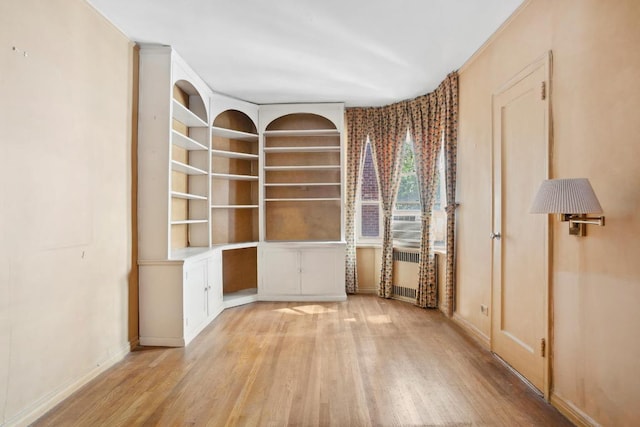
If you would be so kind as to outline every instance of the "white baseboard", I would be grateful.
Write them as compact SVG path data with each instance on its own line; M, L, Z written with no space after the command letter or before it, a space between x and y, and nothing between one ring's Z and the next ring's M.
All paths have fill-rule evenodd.
M32 423L102 373L123 359L130 351L130 345L128 342L123 344L110 356L88 372L70 383L61 386L36 401L11 418L6 420L4 425L7 427L20 426L25 426Z
M470 336L476 341L483 347L488 350L492 349L491 348L490 339L483 333L473 325L463 318L456 313L455 312L451 318L455 324L459 326Z
M600 427L601 425L587 415L573 404L552 392L550 398L550 403L561 413L577 426L582 427Z

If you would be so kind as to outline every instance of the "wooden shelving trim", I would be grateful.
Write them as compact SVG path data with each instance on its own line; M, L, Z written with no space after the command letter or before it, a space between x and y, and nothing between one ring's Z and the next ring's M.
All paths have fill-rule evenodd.
M220 173L212 173L209 175L213 178L230 180L249 181L258 181L258 176L248 175L232 174Z
M212 126L212 134L215 136L231 139L244 141L257 142L259 138L258 134L256 134L240 131Z
M207 123L204 121L194 113L179 102L173 98L172 105L172 117L182 123L188 127L207 127Z
M268 130L264 132L264 137L277 137L275 136L284 137L311 136L324 136L331 137L340 135L340 132L336 129L310 129L308 130Z
M239 152L228 151L214 149L210 151L213 156L228 158L236 159L251 160L256 160L260 157L256 154L252 154Z
M172 144L173 144L190 151L205 151L209 149L206 146L197 141L196 141L189 137L184 135L176 130L172 129L171 131L172 135Z
M205 175L208 173L203 170L181 162L172 159L171 164L171 170L189 175Z
M171 193L171 197L190 200L207 200L207 198L208 197L199 195L187 193L172 191Z

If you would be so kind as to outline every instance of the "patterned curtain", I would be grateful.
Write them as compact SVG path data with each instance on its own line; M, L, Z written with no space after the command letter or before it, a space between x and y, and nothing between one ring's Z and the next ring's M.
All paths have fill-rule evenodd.
M409 128L413 138L416 158L416 173L421 184L420 189L422 224L418 289L416 304L422 307L437 307L437 284L435 278L435 262L430 240L430 221L437 180L437 156L443 141L445 155L447 212L446 252L446 279L443 311L449 316L453 315L455 294L455 202L458 110L458 72L451 72L434 92L409 101L405 101L382 107L360 108L347 108L348 132L346 218L347 258L346 263L347 271L346 284L347 292L352 293L357 291L355 235L355 204L361 160L367 136L370 140L376 169L383 212L384 230L383 234L381 279L378 292L381 297L391 298L393 258L392 213L400 178L400 165L403 141Z
M438 98L435 92L412 100L409 104L409 109L411 113L411 133L415 155L415 165L419 186L421 205L421 236L418 278L418 286L416 296L416 304L423 308L436 308L438 304L435 260L430 239L431 215L438 183L437 157L440 150L442 135L439 124L438 105Z
M376 165L380 195L383 213L383 229L381 277L378 292L379 296L390 299L392 292L393 242L392 229L392 211L398 188L400 176L400 164L403 141L405 140L409 124L409 117L407 107L407 102L400 102L387 106L370 109L372 127L370 137L374 161Z
M455 211L457 206L455 193L456 183L457 145L458 119L458 73L452 71L440 85L438 91L438 103L441 107L440 118L443 128L445 153L447 213L446 252L446 277L444 307L444 312L449 316L453 316L455 297Z
M346 265L346 292L350 294L356 293L358 289L358 285L356 259L356 235L355 218L356 200L362 155L368 133L367 111L363 108L350 108L346 110L347 134L347 167L345 209Z

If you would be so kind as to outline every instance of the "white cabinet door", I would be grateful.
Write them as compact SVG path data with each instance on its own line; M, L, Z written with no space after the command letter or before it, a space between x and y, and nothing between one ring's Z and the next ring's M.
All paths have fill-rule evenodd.
M301 292L302 295L325 295L335 293L336 272L335 265L335 257L336 251L333 249L321 249L314 248L300 250Z
M346 299L344 280L345 270L345 246L340 244L328 245L309 245L297 245L291 248L266 245L259 247L260 254L260 263L259 268L261 279L258 290L259 299L273 301L342 301Z
M210 316L216 314L222 310L223 298L223 286L222 263L222 252L219 250L214 250L208 261L208 276L207 299L207 315Z
M263 270L260 274L262 275L263 279L264 292L268 294L295 295L300 294L299 254L297 250L274 248L262 252L263 261L261 265Z
M184 310L185 336L191 335L191 332L197 329L207 318L207 303L206 296L208 283L207 272L208 268L207 259L185 264L184 293Z

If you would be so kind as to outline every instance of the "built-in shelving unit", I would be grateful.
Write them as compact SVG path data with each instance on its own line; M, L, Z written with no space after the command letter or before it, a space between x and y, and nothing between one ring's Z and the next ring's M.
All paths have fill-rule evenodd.
M346 298L344 291L344 252L342 214L343 190L343 147L342 134L344 110L343 104L257 105L214 93L170 47L144 46L140 50L140 77L138 135L138 256L140 304L140 341L142 345L184 346L225 308L260 300L342 300Z
M210 178L210 159L211 128L209 124L211 91L174 51L167 47L149 46L140 48L140 68L138 138L138 254L140 305L140 341L142 345L184 346L204 328L223 308L221 253L211 247Z
M220 96L213 98L215 108L221 108L215 115L212 123L211 158L212 169L211 173L212 193L211 205L212 225L212 243L222 248L223 291L224 305L229 307L257 300L257 254L256 250L259 239L259 204L258 200L259 166L259 136L256 129L258 114L257 106Z
M257 296L263 300L294 300L305 301L328 300L342 300L346 298L344 287L344 254L342 209L343 203L343 147L342 138L343 104L262 105L260 113L263 163L261 185L262 218L261 223L263 240L259 248L260 283Z

